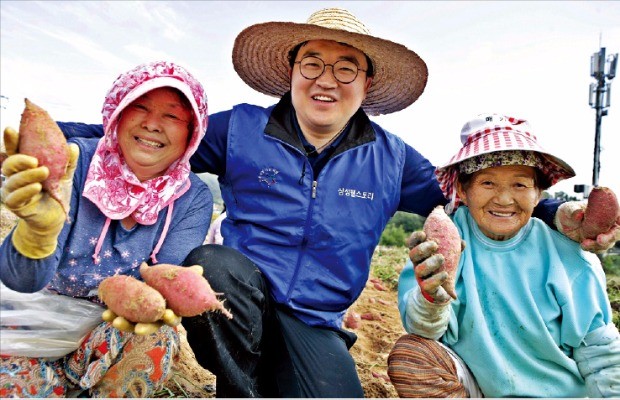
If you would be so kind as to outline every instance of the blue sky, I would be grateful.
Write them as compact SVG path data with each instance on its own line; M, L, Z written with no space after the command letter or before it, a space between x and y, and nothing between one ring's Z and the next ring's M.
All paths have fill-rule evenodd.
M237 34L251 24L270 21L304 22L311 13L321 8L335 6L346 8L362 20L374 35L403 44L419 54L429 66L429 80L425 91L418 101L404 111L372 118L409 143L436 165L444 164L460 147L459 132L465 121L482 112L498 112L528 119L543 146L573 166L578 175L551 189L571 192L574 184L591 184L595 128L595 112L588 104L588 85L595 81L590 76L590 55L605 46L608 54L620 52L620 2L610 1L496 1L361 1L230 1L134 1L1 1L0 5L0 90L2 97L1 126L18 125L25 96L46 109L56 120L100 123L102 102L105 94L118 74L140 63L161 59L178 62L200 79L208 94L210 112L220 111L242 102L271 105L276 99L258 93L247 87L235 73L231 60L232 45ZM613 81L609 115L602 118L600 183L620 193L620 87Z

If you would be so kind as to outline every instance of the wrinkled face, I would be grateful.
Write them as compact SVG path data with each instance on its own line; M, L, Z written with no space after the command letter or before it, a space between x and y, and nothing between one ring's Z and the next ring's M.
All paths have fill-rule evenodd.
M333 74L332 67L326 66L323 74L315 80L310 80L303 77L300 72L300 64L295 64L291 72L291 88L292 100L302 131L320 134L333 134L339 131L359 108L366 95L373 78L367 78L366 73L360 70L354 82L343 84L336 80ZM360 68L366 70L368 66L364 53L355 48L332 41L322 40L311 40L300 48L295 60L297 62L306 56L312 55L322 59L325 64L333 64L340 60L348 60L353 62Z
M542 191L536 186L535 175L535 168L527 166L500 166L487 168L474 173L470 181L463 186L457 181L457 191L464 204L468 206L470 212L482 232L488 237L494 240L506 240L516 235L521 228L529 221L535 207L540 199Z
M163 175L170 165L185 153L191 133L189 129L193 116L193 111L182 102L181 93L174 89L167 87L162 87L148 92L131 103L121 113L117 130L119 146L128 166L129 166L141 182Z

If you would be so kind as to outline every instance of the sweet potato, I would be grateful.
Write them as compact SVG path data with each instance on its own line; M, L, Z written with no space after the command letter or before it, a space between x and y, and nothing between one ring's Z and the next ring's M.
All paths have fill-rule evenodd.
M344 319L344 324L346 328L351 329L357 329L360 327L361 321L361 317L359 313L349 310L346 314L345 318Z
M105 303L107 307L117 315L123 317L129 321L135 323L154 322L161 319L166 309L166 302L163 296L156 290L145 283L133 277L124 275L116 275L104 279L99 285L98 290L98 297Z
M453 299L457 298L454 287L455 283L454 280L461 253L461 239L457 228L441 206L437 206L426 219L423 227L427 240L431 240L437 243L438 247L437 253L444 255L444 263L439 271L446 271L448 274L448 278L442 286Z
M589 194L587 206L585 210L582 225L582 230L584 238L596 240L597 234L608 232L614 225L617 221L620 215L620 207L616 196L613 191L605 187L594 187Z
M146 263L142 263L140 270L140 274L146 283L160 292L167 301L167 306L177 315L183 317L190 317L199 315L205 312L219 310L229 318L233 318L230 312L224 308L223 303L219 300L207 281L202 274L196 271L196 266L192 267L183 267L167 264L160 264L149 267Z
M42 184L44 189L63 206L66 214L68 210L68 206L61 198L59 191L59 180L65 175L70 156L70 151L66 140L61 130L55 122L45 110L25 98L25 108L21 116L19 131L19 153L29 155L37 158L39 162L39 166L46 166L49 170L49 176Z

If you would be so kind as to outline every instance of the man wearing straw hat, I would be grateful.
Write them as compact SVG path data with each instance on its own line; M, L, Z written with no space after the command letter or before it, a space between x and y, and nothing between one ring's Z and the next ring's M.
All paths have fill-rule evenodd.
M372 36L363 23L345 9L331 8L313 13L306 23L272 22L251 25L237 36L233 50L233 65L240 77L256 91L281 98L276 105L266 108L245 104L210 116L206 139L192 160L193 171L217 174L228 214L221 227L225 246L206 245L193 250L184 265L201 264L215 292L220 292L234 319L212 313L184 320L189 342L199 362L216 375L218 397L360 397L364 395L354 362L348 351L357 338L354 333L342 329L343 316L364 289L369 273L371 256L389 219L398 210L427 215L435 205L446 203L430 162L400 138L384 130L366 116L396 112L412 104L422 94L427 80L427 66L421 58L403 45ZM87 135L80 127L64 125L65 133ZM546 208L552 220L556 207Z

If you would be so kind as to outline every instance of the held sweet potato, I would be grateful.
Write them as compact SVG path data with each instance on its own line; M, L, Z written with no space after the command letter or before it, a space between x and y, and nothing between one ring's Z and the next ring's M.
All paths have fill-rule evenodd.
M124 275L116 275L104 279L99 285L98 290L98 296L105 303L107 307L117 315L123 317L129 321L135 323L148 323L157 321L162 318L166 308L166 302L163 296L156 290L145 283L133 277Z
M64 135L56 123L44 109L25 99L25 108L21 116L19 131L19 152L28 155L38 158L39 166L46 166L49 170L49 176L43 183L43 189L49 192L51 196L60 202L67 214L68 206L61 198L59 192L59 180L65 175L70 156L70 151Z
M616 196L613 191L605 187L594 187L589 194L587 206L585 210L582 225L582 231L585 238L596 240L597 235L609 231L617 221L620 215L620 207Z
M457 228L441 206L437 206L427 218L423 226L423 230L426 234L427 240L432 240L438 244L438 248L437 253L444 255L444 263L440 270L448 272L448 278L442 286L453 299L457 298L454 287L455 283L454 280L461 253L461 239Z
M216 293L213 291L208 282L203 276L200 267L183 267L167 264L154 265L149 267L146 263L142 263L140 270L140 274L146 283L160 292L167 301L167 306L177 315L183 317L190 317L199 315L205 312L219 310L229 318L233 318L230 313L217 298Z

